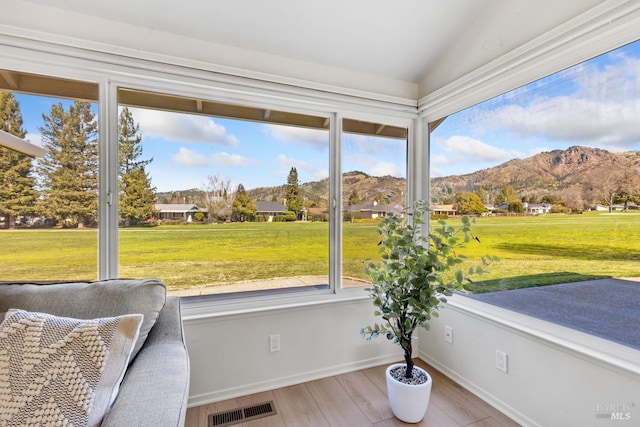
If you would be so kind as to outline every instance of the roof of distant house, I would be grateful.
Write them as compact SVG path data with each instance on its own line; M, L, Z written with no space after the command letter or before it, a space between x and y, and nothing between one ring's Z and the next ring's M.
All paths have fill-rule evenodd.
M195 204L155 204L155 209L162 212L207 212L208 209L199 207Z
M256 203L257 213L266 212L271 212L275 213L280 212L284 212L288 211L288 207L281 202L275 201L258 201Z

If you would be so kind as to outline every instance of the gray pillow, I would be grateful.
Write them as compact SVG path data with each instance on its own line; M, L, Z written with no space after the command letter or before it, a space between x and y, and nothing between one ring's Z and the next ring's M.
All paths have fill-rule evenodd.
M131 356L131 361L141 348L165 303L166 293L165 285L159 280L154 278L146 279L119 279L91 282L40 284L0 284L0 313L6 312L11 308L41 312L66 317L81 319L88 319L118 316L128 314L143 314L143 320L138 337Z

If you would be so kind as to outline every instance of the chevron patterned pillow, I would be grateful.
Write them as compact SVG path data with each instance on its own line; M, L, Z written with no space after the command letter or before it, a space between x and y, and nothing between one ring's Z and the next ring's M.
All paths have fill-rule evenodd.
M114 400L138 335L143 316L139 314L88 320L67 318L20 310L8 310L0 327L0 426L51 425L98 426Z

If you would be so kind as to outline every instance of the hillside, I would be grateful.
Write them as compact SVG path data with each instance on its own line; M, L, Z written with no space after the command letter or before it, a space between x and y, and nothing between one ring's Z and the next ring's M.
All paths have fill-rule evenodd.
M520 197L539 200L542 196L551 195L557 200L573 200L589 198L586 187L601 183L611 177L630 172L640 177L640 151L613 153L603 149L574 146L564 150L556 150L540 153L525 159L514 159L492 168L481 170L470 174L435 178L431 179L433 197L438 198L447 193L452 194L461 191L474 191L481 186L488 194L492 201L504 185L512 185Z
M405 179L388 176L379 177L371 176L363 172L357 171L344 173L343 190L343 200L346 205L350 196L355 191L358 198L358 203L368 204L377 199L379 200L387 194L391 192L395 194L391 200L394 203L400 203L404 200ZM304 183L300 185L300 192L304 199L313 201L317 207L326 208L328 204L329 182L328 178L319 181ZM255 200L283 200L285 192L285 185L274 187L264 187L248 190L248 194Z
M431 178L432 196L435 203L443 203L454 194L461 191L476 191L480 186L486 191L489 201L493 201L503 187L508 184L514 187L519 196L538 201L544 196L551 196L557 200L591 203L596 195L587 193L585 184L597 185L613 176L620 176L625 172L640 178L640 151L614 153L601 149L575 146L564 150L556 150L541 153L525 159L514 159L492 168L477 171L471 174ZM355 195L357 200L353 204L369 204L391 192L395 193L391 203L403 203L405 196L405 179L388 176L377 177L358 171L344 173L343 190L343 203L347 204L351 196ZM328 207L329 179L319 181L300 184L300 191L305 200L311 200L318 207ZM198 189L192 189L158 194L159 203L201 203L202 191ZM285 185L271 187L263 187L247 190L250 197L257 201L284 200Z

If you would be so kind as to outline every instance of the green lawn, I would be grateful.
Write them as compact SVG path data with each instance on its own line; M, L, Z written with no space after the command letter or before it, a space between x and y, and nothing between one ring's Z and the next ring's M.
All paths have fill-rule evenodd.
M328 276L328 223L246 223L242 224L192 225L121 229L119 234L120 250L120 277L159 277L172 289L278 277ZM609 214L596 212L580 215L553 215L533 217L502 217L478 218L473 228L481 243L472 242L465 251L472 261L487 253L500 256L501 261L491 266L488 273L474 288L476 292L532 286L602 277L640 277L640 213L621 213ZM18 281L22 280L83 279L95 280L97 267L97 230L1 230L0 235L0 280ZM343 275L363 279L364 261L377 258L378 236L372 223L345 223L343 230Z

